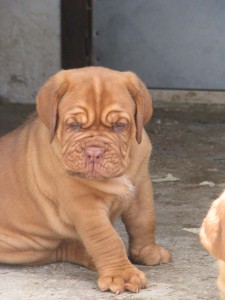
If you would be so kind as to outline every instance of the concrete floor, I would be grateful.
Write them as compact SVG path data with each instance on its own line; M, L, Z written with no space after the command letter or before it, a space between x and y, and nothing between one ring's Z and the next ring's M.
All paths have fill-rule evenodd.
M201 299L214 300L218 299L216 284L217 271L215 260L200 246L197 232L212 200L216 198L225 186L225 177L224 173L225 159L224 147L225 143L225 106L197 104L185 105L157 103L153 119L147 127L154 148L150 167L153 180L164 177L169 173L180 179L179 181L165 182L154 182L155 203L158 217L157 236L158 242L167 247L173 254L173 262L168 265L162 265L153 267L139 266L147 275L149 282L147 289L143 290L138 294L125 293L116 297L109 293L100 293L97 287L97 275L93 272L72 264L61 263L37 267L28 267L0 265L0 300L46 300L61 299L65 300L86 299L94 300L105 299L116 299L187 300L194 300ZM33 108L33 106L12 105L0 104L0 135L18 125ZM120 222L115 225L126 244L127 237L123 226ZM202 186L198 184L205 181L213 182L215 186Z

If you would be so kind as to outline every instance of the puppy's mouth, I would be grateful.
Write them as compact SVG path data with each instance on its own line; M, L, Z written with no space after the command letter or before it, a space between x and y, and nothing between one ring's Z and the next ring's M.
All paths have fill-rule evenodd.
M109 178L107 177L106 177L96 172L91 173L77 172L70 170L66 170L66 172L68 175L80 178L91 179L89 180L93 179L97 179L102 180Z
M79 178L94 179L105 179L108 177L104 175L102 171L101 173L101 167L102 167L100 163L98 162L87 162L86 160L84 170L81 172L71 171L73 170L67 170L67 173L72 176L81 177Z
M102 174L101 173L101 169L103 166L102 167L101 162L97 162L93 161L93 162L86 161L85 172L85 177L89 179L96 179L100 178L99 179L103 178Z
M112 172L104 172L100 163L91 163L87 164L82 172L70 170L67 169L66 171L68 175L77 177L81 178L90 179L97 179L101 180L118 177L122 175L124 173L122 172L118 172L115 174L110 173Z
M114 178L120 176L124 173L125 167L124 161L121 155L117 149L111 150L103 145L88 145L88 146L69 148L74 150L66 151L63 157L63 161L66 171L69 175L76 176L81 178L94 179L103 179Z

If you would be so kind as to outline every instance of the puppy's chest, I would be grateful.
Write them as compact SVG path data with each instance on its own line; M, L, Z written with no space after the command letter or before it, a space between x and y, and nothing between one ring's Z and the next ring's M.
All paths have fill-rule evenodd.
M123 212L127 209L129 205L130 199L121 199L121 198L117 196L113 196L110 200L109 211L109 215L111 222L113 222L119 217L120 217Z
M115 179L115 183L114 181L115 186L110 188L110 192L109 193L105 193L105 199L104 199L107 204L109 210L109 214L111 221L113 221L123 213L128 207L133 198L135 197L136 193L135 187L127 177L123 176L123 177Z

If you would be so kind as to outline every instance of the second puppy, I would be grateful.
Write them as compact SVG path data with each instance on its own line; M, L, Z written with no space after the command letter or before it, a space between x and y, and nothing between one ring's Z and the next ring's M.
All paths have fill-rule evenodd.
M225 300L225 190L220 197L213 202L204 220L200 230L200 239L203 246L213 255L218 259L219 267L219 274L217 282L218 286L220 290L220 299Z

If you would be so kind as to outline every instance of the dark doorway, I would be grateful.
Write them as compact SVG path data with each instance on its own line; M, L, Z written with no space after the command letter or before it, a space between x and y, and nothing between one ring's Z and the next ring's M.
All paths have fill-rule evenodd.
M91 64L91 28L92 0L61 0L61 65L63 69L67 69L83 67Z

